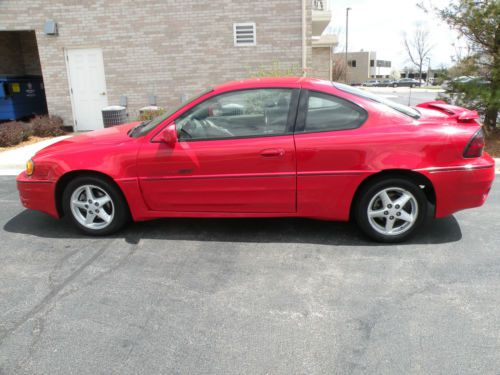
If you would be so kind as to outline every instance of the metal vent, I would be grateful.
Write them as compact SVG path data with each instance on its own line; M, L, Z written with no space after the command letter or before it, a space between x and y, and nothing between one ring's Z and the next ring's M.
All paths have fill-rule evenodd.
M235 46L256 46L256 23L233 23L234 43Z

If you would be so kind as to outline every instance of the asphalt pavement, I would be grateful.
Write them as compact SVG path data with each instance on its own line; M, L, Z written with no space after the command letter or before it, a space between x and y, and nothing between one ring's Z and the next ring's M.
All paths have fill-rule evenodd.
M500 189L495 185L485 206L431 222L410 242L391 246L377 244L365 240L354 225L301 219L224 220L202 219L169 219L133 224L114 237L96 238L82 236L65 220L57 221L41 213L25 210L19 203L13 176L0 178L0 374L380 374L498 374L500 367Z

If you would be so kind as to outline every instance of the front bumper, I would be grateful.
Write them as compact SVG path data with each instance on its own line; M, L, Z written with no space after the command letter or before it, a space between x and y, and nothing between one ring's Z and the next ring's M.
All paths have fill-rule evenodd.
M27 176L25 172L21 172L16 179L21 202L23 206L27 208L44 212L53 217L58 218L60 217L56 206L55 197L55 182L46 180L37 180Z

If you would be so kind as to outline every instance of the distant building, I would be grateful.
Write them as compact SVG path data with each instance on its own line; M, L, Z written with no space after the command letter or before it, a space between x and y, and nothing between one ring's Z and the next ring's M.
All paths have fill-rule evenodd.
M358 52L349 52L347 55L347 81L351 84L360 84L371 79L387 79L391 78L392 65L391 61L378 59L377 58L376 52L370 51L360 51ZM345 59L345 52L334 53L334 59Z

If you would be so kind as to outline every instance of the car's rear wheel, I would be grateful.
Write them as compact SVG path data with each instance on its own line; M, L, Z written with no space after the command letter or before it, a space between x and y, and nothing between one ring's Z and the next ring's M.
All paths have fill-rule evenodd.
M71 221L82 231L87 234L94 235L106 235L117 231L128 221L128 208L126 202L118 188L111 183L101 178L92 176L76 178L69 183L63 193L63 206L65 214L70 217Z
M405 240L412 236L425 220L427 213L427 200L425 194L419 186L410 181L400 178L387 178L389 179L378 180L367 186L358 195L359 199L355 207L355 219L361 229L366 235L375 240L381 242L400 242Z

